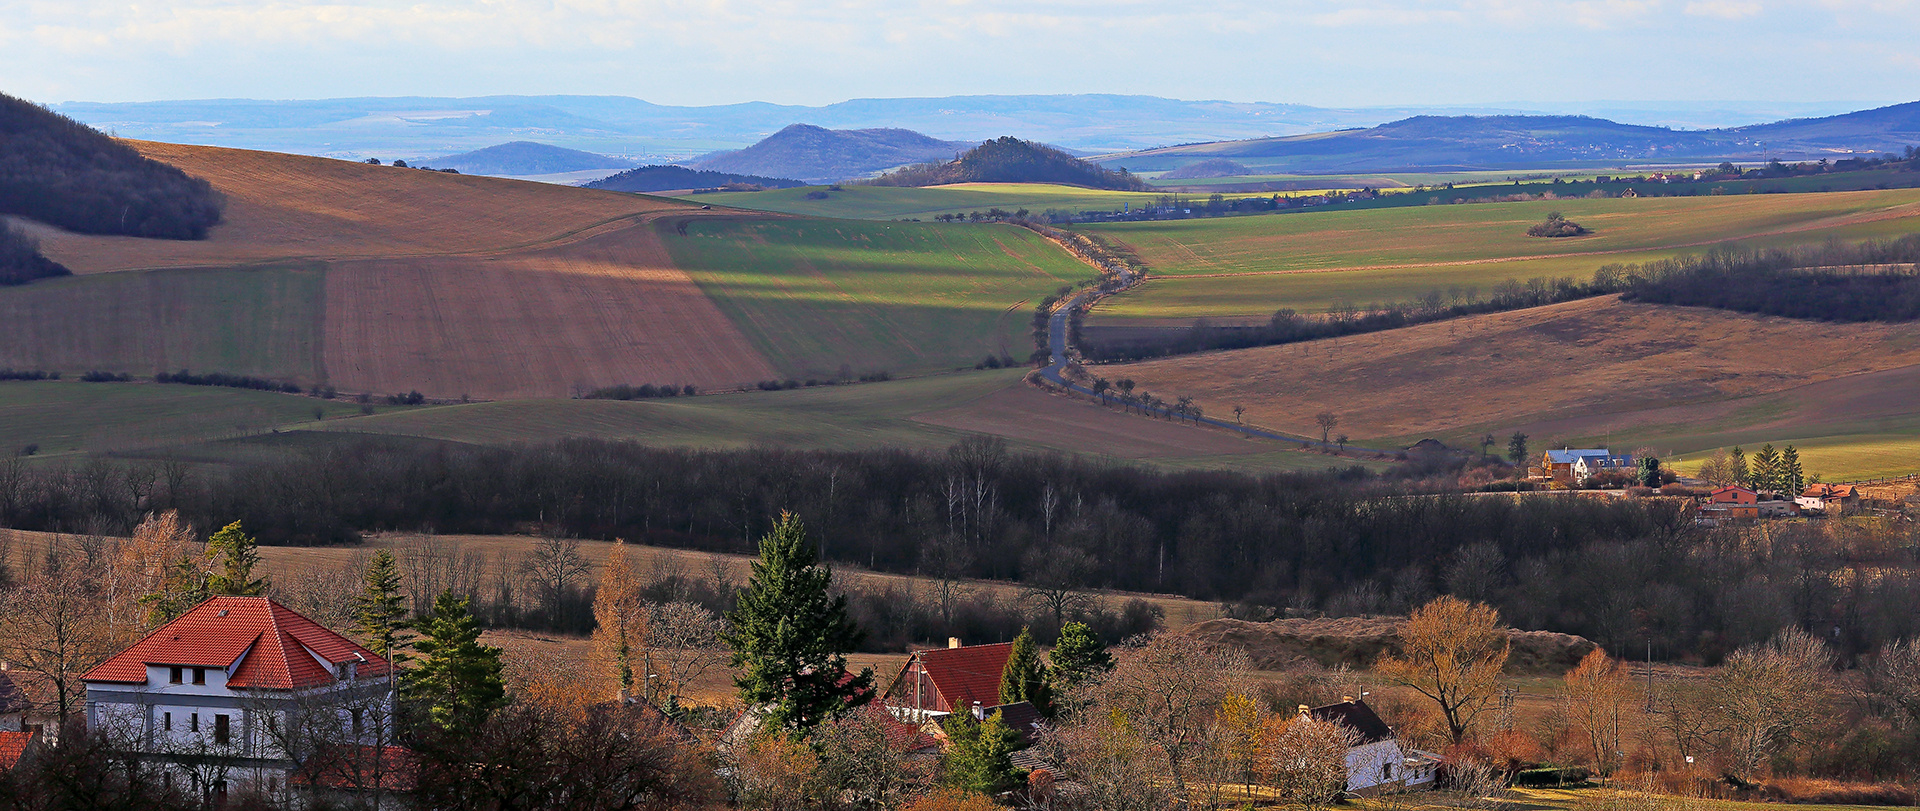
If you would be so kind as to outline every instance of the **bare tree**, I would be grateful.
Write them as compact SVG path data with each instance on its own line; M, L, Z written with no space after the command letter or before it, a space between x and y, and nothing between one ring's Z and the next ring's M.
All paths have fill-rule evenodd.
M1328 808L1345 793L1348 781L1347 758L1349 750L1359 741L1354 729L1338 723L1318 720L1303 712L1289 716L1276 716L1268 720L1260 738L1259 771L1264 783L1273 788L1282 800L1311 809Z
M1022 557L1022 600L1036 603L1051 614L1057 625L1062 624L1070 613L1083 609L1093 603L1093 596L1082 591L1086 576L1093 568L1093 559L1086 553L1074 547L1041 548L1035 547Z
M679 698L690 686L729 658L730 652L721 644L720 637L728 625L723 618L702 606L685 602L674 602L652 606L647 639L648 651L661 654L650 666L658 668L665 683L659 687L667 692L669 704L677 704Z
M1712 681L1719 700L1717 707L1731 769L1736 776L1750 779L1779 750L1818 724L1825 714L1820 711L1831 679L1832 657L1825 644L1797 627L1790 627L1763 645L1745 646L1731 655Z
M1051 725L1039 744L1049 763L1059 771L1059 778L1071 781L1078 788L1077 807L1107 811L1159 811L1179 805L1168 781L1156 779L1160 754L1127 719L1115 713L1095 710L1071 714Z
M1868 670L1870 689L1875 696L1906 715L1906 723L1920 725L1920 645L1911 640L1886 643L1881 647Z
M1331 411L1318 413L1315 417L1316 423L1322 431L1322 444L1328 444L1330 434L1339 423L1339 417Z
M1596 773L1610 776L1619 765L1619 754L1622 750L1622 719L1627 706L1631 685L1621 664L1596 648L1563 677L1563 694L1569 708L1568 714L1572 727L1584 738Z
M50 566L34 580L0 597L0 657L19 669L44 676L55 690L52 710L63 726L81 708L86 693L80 676L115 650L117 643L104 604L87 573L74 566Z
M578 540L548 535L538 539L533 550L524 557L520 566L536 589L541 606L553 628L566 628L569 599L590 567L585 558L580 554Z
M1212 733L1215 712L1227 695L1237 691L1252 667L1244 650L1215 648L1184 635L1162 633L1139 648L1119 652L1115 669L1093 690L1098 708L1121 714L1128 724L1158 755L1155 770L1172 782L1175 796L1187 797L1195 758L1201 754Z
M1402 653L1381 658L1375 671L1391 682L1409 687L1435 702L1444 716L1451 739L1456 743L1463 741L1475 718L1484 711L1500 687L1499 678L1510 652L1510 643L1497 611L1486 605L1466 602L1451 596L1441 596L1413 613L1401 632Z

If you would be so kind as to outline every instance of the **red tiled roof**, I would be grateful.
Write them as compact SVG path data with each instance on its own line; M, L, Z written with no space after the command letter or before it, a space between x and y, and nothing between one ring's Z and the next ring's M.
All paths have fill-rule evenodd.
M29 732L22 732L0 731L0 770L10 769L16 764L35 737L35 733Z
M1851 485L1821 484L1810 485L1803 493L1803 497L1808 497L1826 499L1843 499L1855 497L1855 488Z
M920 651L916 654L933 686L952 712L970 711L972 704L977 701L983 706L1000 705L999 692L1001 679L1011 652L1012 642Z
M361 677L385 676L389 665L381 656L265 597L218 597L210 598L85 674L82 679L91 682L146 684L146 665L170 665L224 669L238 664L226 682L231 689L295 689L334 682L333 665L360 661L357 671Z

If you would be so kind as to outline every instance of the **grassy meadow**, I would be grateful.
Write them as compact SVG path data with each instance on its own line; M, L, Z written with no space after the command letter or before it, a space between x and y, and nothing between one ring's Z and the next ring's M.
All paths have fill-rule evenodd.
M209 442L300 427L316 422L316 411L323 421L359 415L359 405L343 400L328 400L285 394L228 388L144 383L83 383L74 375L59 381L0 381L0 454L11 455L30 445L37 446L39 456L55 456L80 452L108 453Z
M839 220L716 218L689 221L684 235L664 225L661 237L676 266L686 271L769 362L786 376L831 378L845 365L857 375L880 370L899 375L970 367L992 353L1023 361L1033 349L1028 323L1034 302L1057 289L1093 277L1094 270L1027 229L1005 225L955 226Z
M1565 200L1353 210L1326 210L1253 217L1092 225L1083 227L1131 245L1152 269L1153 278L1144 286L1105 302L1096 312L1104 320L1261 316L1286 306L1303 312L1323 312L1341 303L1405 301L1435 288L1477 287L1483 295L1504 279L1590 274L1602 264L1642 262L1736 240L1752 244L1795 244L1832 238L1857 239L1896 236L1920 228L1920 189L1839 193ZM1595 231L1590 236L1553 240L1527 237L1524 230L1555 210Z

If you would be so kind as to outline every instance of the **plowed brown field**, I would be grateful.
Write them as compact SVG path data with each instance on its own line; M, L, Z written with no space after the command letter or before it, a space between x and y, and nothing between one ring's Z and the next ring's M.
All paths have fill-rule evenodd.
M131 141L143 154L209 181L226 199L225 220L203 241L156 240L74 234L39 228L46 253L79 274L142 268L228 265L294 258L335 259L488 252L513 249L575 237L585 231L635 215L691 208L669 200L537 183L425 171L279 153Z
M1741 404L1768 412L1748 415L1756 426L1794 406L1750 399L1794 390L1832 400L1852 380L1877 388L1869 374L1920 364L1920 324L1835 324L1751 315L1708 309L1624 303L1603 297L1546 307L1480 316L1333 340L1222 352L1100 367L1097 373L1110 379L1130 378L1160 396L1191 395L1211 414L1230 413L1233 404L1245 405L1247 422L1317 437L1315 415L1328 410L1339 416L1338 432L1361 438L1477 437L1482 430L1502 432L1530 425L1552 426L1557 435L1633 434L1657 414L1663 427L1728 425ZM1535 433L1536 444L1554 438Z
M190 242L81 235L35 226L49 254L82 275L9 291L0 301L0 365L76 372L94 368L145 375L178 368L245 373L376 394L416 390L435 398L561 397L613 384L691 384L704 388L729 388L776 376L765 359L661 247L654 219L712 214L675 200L255 151L134 142L143 153L210 181L227 199L226 219L207 240Z
M416 388L437 396L467 395L492 399L565 396L615 383L693 384L705 388L734 387L775 376L769 365L685 272L671 265L652 227L624 228L560 248L492 257L432 257L338 263L328 274L323 358L333 384L347 390L398 391Z

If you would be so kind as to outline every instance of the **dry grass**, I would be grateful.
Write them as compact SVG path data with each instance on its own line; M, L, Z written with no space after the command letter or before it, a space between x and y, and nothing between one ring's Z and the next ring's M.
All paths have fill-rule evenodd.
M1314 415L1327 410L1339 415L1338 431L1355 437L1407 441L1430 435L1459 439L1526 428L1539 447L1558 438L1613 436L1680 444L1685 436L1737 426L1762 433L1798 428L1810 416L1858 418L1875 412L1869 398L1885 409L1903 400L1888 389L1920 385L1920 376L1902 371L1920 363L1920 326L1877 324L1830 324L1712 310L1625 303L1604 297L1533 309L1487 315L1333 340L1205 354L1102 367L1096 373L1111 379L1130 378L1161 396L1190 395L1211 414L1229 413L1235 403L1246 406L1248 422L1317 437ZM1760 402L1759 398L1791 390L1802 400Z

